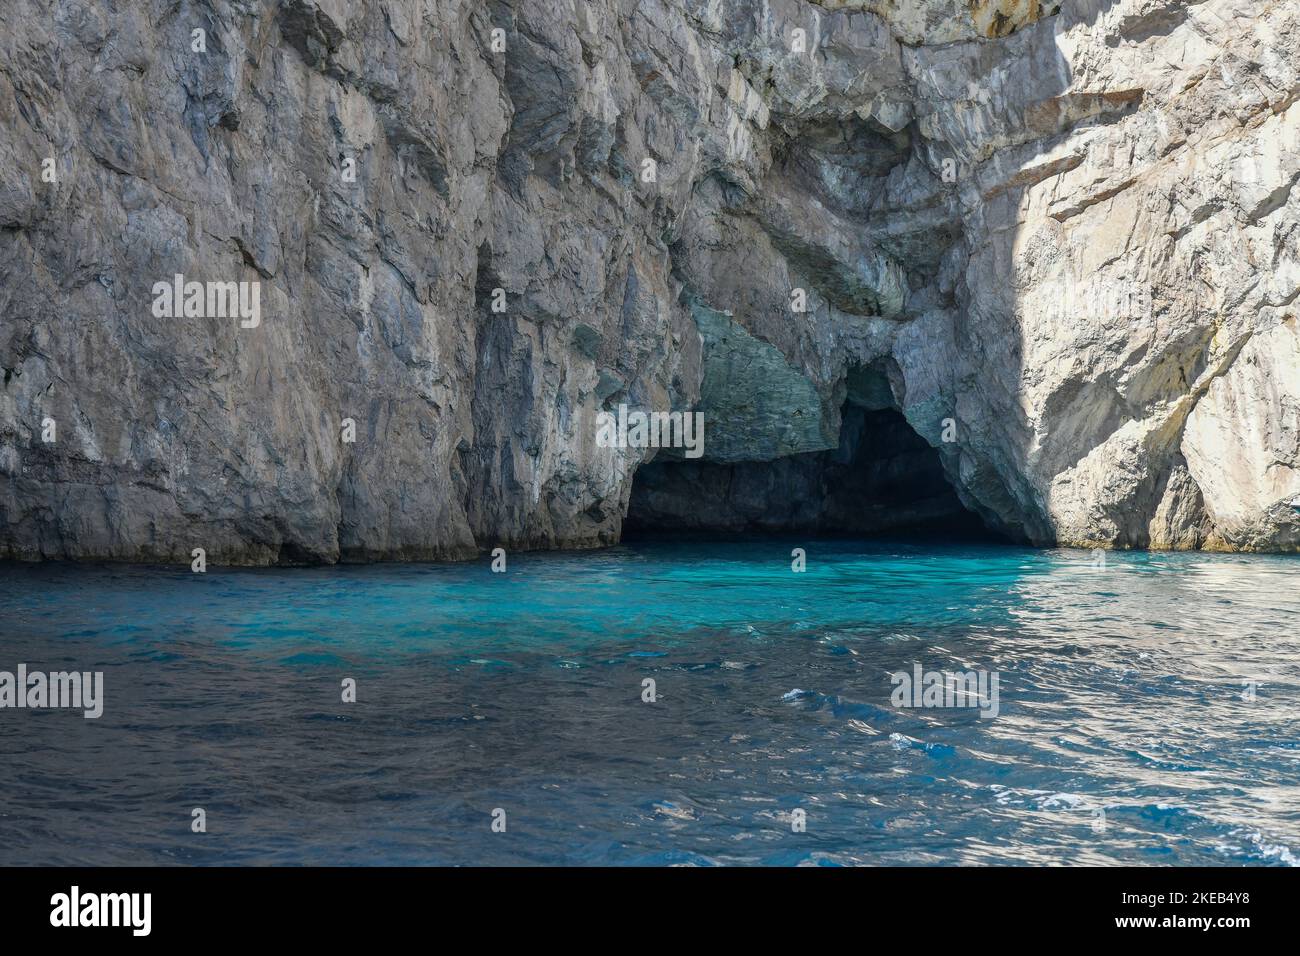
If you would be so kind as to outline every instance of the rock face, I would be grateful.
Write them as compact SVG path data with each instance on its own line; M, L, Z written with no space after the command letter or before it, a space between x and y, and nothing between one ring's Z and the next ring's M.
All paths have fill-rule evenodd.
M197 546L215 563L454 558L487 548L582 547L618 541L637 471L655 450L598 443L596 415L614 407L705 412L704 464L658 460L646 480L699 491L687 473L838 456L848 438L890 448L897 416L861 438L875 411L901 414L936 456L960 501L996 531L1037 544L1296 551L1300 544L1300 309L1300 5L1290 0L513 0L7 1L0 20L0 557L187 561ZM155 283L258 283L261 319L157 315ZM773 503L832 474L789 463L764 471Z

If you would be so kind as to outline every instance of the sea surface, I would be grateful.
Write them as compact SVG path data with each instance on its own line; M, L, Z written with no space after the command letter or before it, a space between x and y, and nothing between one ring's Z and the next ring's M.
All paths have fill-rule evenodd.
M1110 552L1101 568L1087 552L976 544L763 541L641 544L591 552L510 555L504 574L480 563L237 570L68 565L0 565L0 669L103 671L104 715L93 721L72 710L0 709L0 864L1013 864L1296 865L1300 850L1300 560L1275 557ZM969 707L895 707L891 675L922 669L998 676L997 716ZM806 571L791 570L794 546L806 549ZM356 681L356 702L342 701L344 679ZM194 832L195 808L204 810L207 832Z

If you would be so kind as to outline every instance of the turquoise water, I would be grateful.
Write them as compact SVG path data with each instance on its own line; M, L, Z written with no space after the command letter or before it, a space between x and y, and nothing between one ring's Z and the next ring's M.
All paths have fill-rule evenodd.
M1001 546L768 541L758 543L646 544L585 553L513 555L503 575L483 563L250 570L8 565L0 568L0 669L103 670L107 702L98 721L67 710L0 710L0 757L9 774L0 801L0 863L599 863L892 864L1005 863L1294 864L1300 851L1300 635L1295 559L1275 557L1113 553L1096 569L1090 553ZM998 716L986 720L971 708L897 708L889 675L922 669L997 673ZM790 549L807 548L807 571L792 572ZM206 810L207 833L190 832L193 808ZM340 700L343 678L357 681L356 703ZM492 832L495 809L505 810L506 832ZM644 680L655 681L656 701L642 701Z

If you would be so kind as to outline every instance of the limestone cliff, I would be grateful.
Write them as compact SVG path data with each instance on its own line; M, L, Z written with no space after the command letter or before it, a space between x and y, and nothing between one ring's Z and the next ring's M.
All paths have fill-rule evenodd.
M704 474L802 455L835 460L845 416L859 424L888 407L932 447L959 500L993 528L1036 544L1297 551L1300 538L1300 329L1295 321L1300 280L1300 2L1291 0L333 0L5 0L0 22L0 556L188 561L195 546L219 563L467 557L486 547L582 547L618 541L637 470L653 450L600 446L594 417L605 408L702 409L707 419ZM155 285L177 276L203 283L258 283L260 320L157 315ZM656 488L691 487L686 470Z

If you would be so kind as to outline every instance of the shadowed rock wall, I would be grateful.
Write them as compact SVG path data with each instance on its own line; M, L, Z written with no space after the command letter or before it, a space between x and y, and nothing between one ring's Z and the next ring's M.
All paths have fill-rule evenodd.
M217 563L466 557L485 547L587 547L617 541L643 449L600 446L594 417L606 408L703 409L708 462L732 465L835 450L852 370L885 363L891 402L930 446L964 505L1013 538L1090 546L1296 550L1300 539L1300 343L1296 319L1300 225L1300 8L1254 0L767 0L208 0L8 0L0 19L0 556L186 561L197 546ZM179 273L188 281L259 283L260 320L154 314L155 284Z

